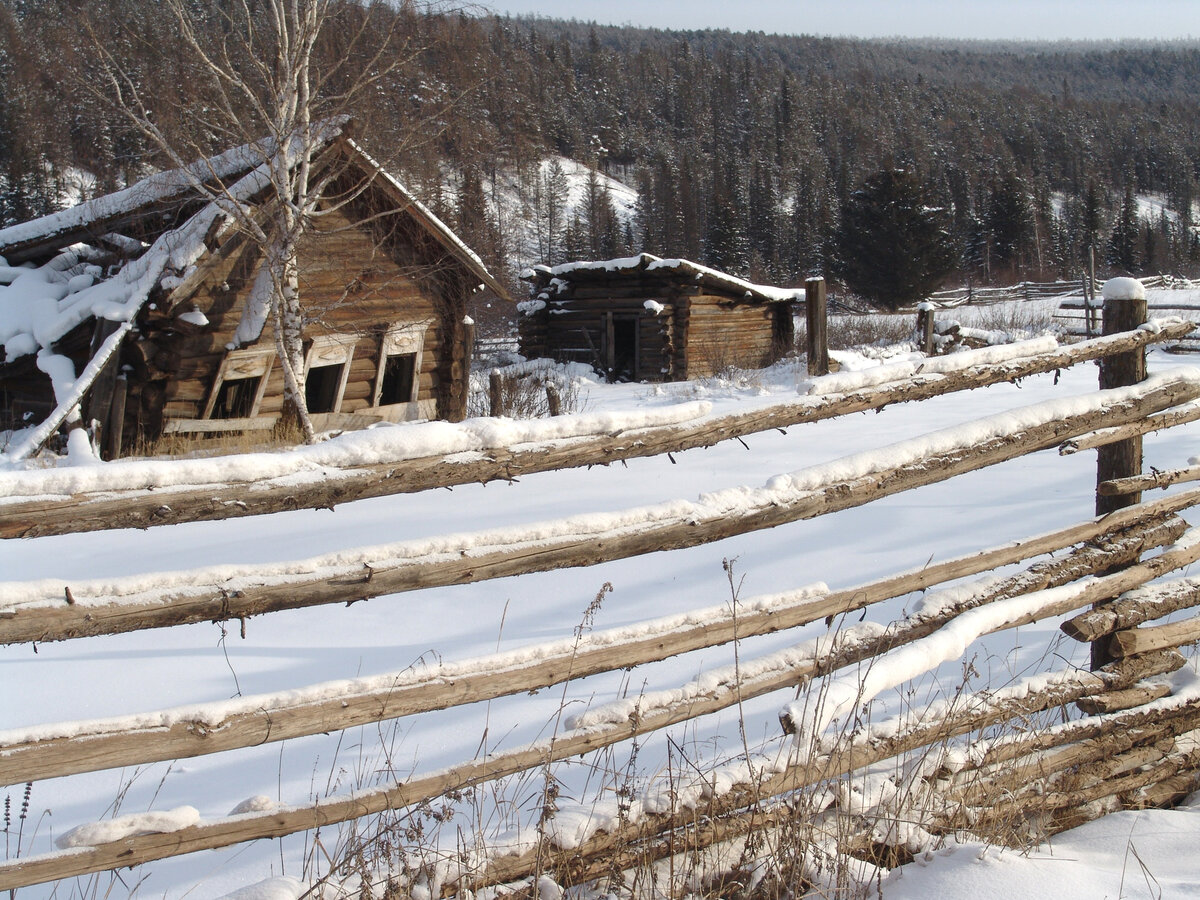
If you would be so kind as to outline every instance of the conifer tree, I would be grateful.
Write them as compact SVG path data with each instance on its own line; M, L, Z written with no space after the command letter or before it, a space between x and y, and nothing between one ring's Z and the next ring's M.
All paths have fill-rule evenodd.
M1014 278L1019 274L1025 261L1025 255L1033 234L1033 214L1024 185L1011 171L990 187L985 219L990 255L989 271L992 277Z
M914 173L901 169L885 169L870 177L850 199L836 234L836 271L850 289L867 299L891 309L925 298L941 284L955 266L955 252L947 230L947 217L943 209L929 205L925 190Z
M1138 271L1140 262L1138 256L1139 222L1132 182L1127 181L1121 205L1114 223L1108 246L1108 260L1110 264L1127 273Z

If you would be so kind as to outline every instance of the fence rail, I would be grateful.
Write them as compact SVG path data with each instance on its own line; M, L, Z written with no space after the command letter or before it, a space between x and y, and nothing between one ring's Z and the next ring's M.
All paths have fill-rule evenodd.
M1019 379L1161 342L1175 340L1188 333L1190 326L1176 324L1153 330L1104 337L997 364L970 364L981 357L961 352L951 360L957 367L936 374L847 390L832 396L815 396L750 411L616 433L585 434L563 441L547 441L532 449L494 446L477 448L480 457L469 462L441 457L395 458L374 465L336 470L300 465L276 478L247 482L226 481L197 485L193 478L184 489L124 490L114 487L62 497L56 489L44 487L37 473L27 473L25 495L13 493L0 499L0 538L27 538L121 528L144 528L184 522L219 520L303 508L331 508L344 502L457 485L511 480L524 475L563 468L586 467L694 449L763 432Z
M1025 560L1023 571L954 588L895 620L848 625L790 651L752 657L742 648L727 671L644 698L632 716L625 705L592 709L554 737L433 772L296 807L284 807L0 863L0 891L303 830L426 802L456 791L609 746L786 689L803 688L805 701L780 700L780 737L726 780L701 770L692 785L671 785L678 798L631 820L616 820L568 849L544 834L519 854L460 860L445 889L463 891L549 872L562 882L584 882L618 865L699 848L787 818L802 797L815 804L829 783L881 761L926 755L935 763L949 743L973 734L969 763L941 773L936 765L895 767L898 789L923 795L925 810L895 810L933 833L980 827L1021 810L1044 816L1052 829L1085 819L1098 798L1129 807L1167 801L1197 786L1200 756L1186 735L1200 724L1200 688L1195 679L1164 679L1185 664L1177 648L1200 640L1200 617L1160 626L1162 616L1200 607L1200 590L1188 581L1153 582L1200 559L1200 534L1179 516L1200 502L1200 487L1127 506L1068 528L844 590L745 600L724 612L709 610L519 650L524 666L503 655L444 666L422 675L390 673L354 694L331 696L321 684L280 697L250 697L239 707L148 714L160 727L130 731L128 719L41 727L32 739L19 728L0 733L0 780L9 783L210 753L511 695L777 631L872 608L886 600ZM163 589L146 594L143 582L74 583L56 597L36 585L6 585L0 599L0 641L55 639L249 615L614 559L701 543L844 509L1056 446L1095 446L1189 421L1200 397L1200 377L1184 373L1017 411L898 444L850 463L781 476L759 490L737 489L737 509L716 494L696 504L673 503L534 527L368 549L336 570L312 559L313 576L250 569L240 575L202 570L162 577ZM1103 644L1118 658L1092 671L1070 669L1034 675L1005 689L955 696L907 711L889 723L828 728L834 717L962 653L981 636L1068 614L1063 630L1070 639ZM1001 380L1086 359L1135 352L1172 330L1134 332L976 371L926 374L771 413L774 421L802 421ZM850 827L835 835L843 851L904 854L900 836ZM1077 704L1070 721L987 737L981 730L1067 707ZM1126 495L1135 485L1118 477L1110 490Z

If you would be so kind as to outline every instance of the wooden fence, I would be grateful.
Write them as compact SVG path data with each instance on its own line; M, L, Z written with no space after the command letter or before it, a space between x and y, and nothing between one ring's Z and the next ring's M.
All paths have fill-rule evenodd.
M1078 823L1098 809L1166 804L1197 787L1200 756L1185 735L1200 726L1200 690L1193 682L1160 678L1185 663L1177 648L1200 639L1200 616L1162 626L1146 624L1200 604L1200 585L1160 579L1200 559L1200 536L1180 516L1200 501L1200 487L1142 502L1136 490L1200 478L1182 470L1145 476L1129 471L1098 486L1102 496L1121 498L1104 516L1082 515L1074 526L841 590L744 599L727 610L642 623L634 629L585 633L508 654L377 676L337 694L324 685L146 717L156 727L130 729L128 719L38 727L35 739L16 729L0 734L0 782L8 784L230 750L524 693L689 652L820 621L835 622L887 600L1026 560L1018 574L982 580L887 624L843 626L799 651L738 661L725 676L649 697L635 708L595 709L548 739L430 773L296 807L248 813L0 863L0 891L305 830L436 800L453 792L627 741L762 696L805 687L807 702L780 700L781 738L770 761L749 760L735 779L698 771L691 793L674 784L673 800L593 831L576 846L558 846L548 832L515 855L456 857L441 889L448 894L548 873L561 883L580 883L656 858L689 852L769 827L824 827L838 809L820 800L839 779L886 760L915 756L941 761L957 745L959 762L907 767L896 789L924 799L894 811L893 821L831 831L840 850L891 863L905 859L906 839L898 824L912 815L930 835L965 828L999 835L1000 825L1037 816L1048 830ZM1069 451L1139 441L1140 435L1200 418L1200 379L1186 371L1025 409L976 427L896 444L846 470L816 470L724 500L720 491L699 501L547 523L532 528L399 544L312 565L319 575L228 569L165 574L151 594L140 581L70 582L53 595L31 584L0 588L0 642L43 641L246 616L598 562L693 545L850 508L1044 449ZM943 370L756 412L587 441L463 467L429 459L391 462L386 488L376 469L334 501L435 485L686 449L745 434L1056 370L1085 360L1139 357L1149 341L1174 339L1191 324L1114 335L1006 363ZM1031 677L1008 689L968 694L907 711L891 722L828 729L831 720L939 660L953 660L977 637L1066 614L1065 634L1100 648L1108 660L1095 668ZM3 508L5 536L155 523L148 506L132 512L93 497L43 503L32 499ZM296 505L326 506L330 496L297 497L286 504L268 487L235 514L253 514ZM170 500L173 518L215 518L211 489ZM1077 708L1064 723L1004 729L1070 704Z
M1093 289L1089 299L1082 292L1065 297L1060 304L1055 316L1064 326L1068 336L1089 338L1103 332L1103 306ZM1200 309L1200 303L1172 300L1168 295L1160 294L1147 303L1149 311L1164 316L1178 316L1185 319L1197 320ZM1188 290L1196 288L1198 284L1182 279L1158 276L1139 280L1146 288L1163 288L1179 290ZM1168 347L1177 352L1200 352L1200 330L1196 330L1171 343Z
M1025 282L1003 287L966 287L935 292L926 300L939 308L952 308L968 305L984 306L1017 301L1027 301L1077 295L1082 296L1086 289L1085 280L1071 281L1041 282Z

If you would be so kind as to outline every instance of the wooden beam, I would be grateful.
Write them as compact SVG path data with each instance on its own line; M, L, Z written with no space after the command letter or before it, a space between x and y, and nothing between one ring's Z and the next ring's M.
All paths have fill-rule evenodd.
M697 422L571 439L530 450L494 447L473 463L449 462L440 457L404 459L341 471L338 478L324 478L300 485L293 476L247 484L223 483L179 490L167 488L149 493L107 490L63 500L10 495L0 503L0 538L30 537L119 528L143 528L189 521L205 521L303 508L328 508L355 500L471 483L486 483L554 469L597 465L703 447L761 432L1020 379L1096 359L1108 354L1180 336L1191 324L1164 327L1160 332L1142 331L1062 347L1053 352L999 364L983 365L946 375L923 375L901 382L865 388L830 397L803 398L752 411L709 418Z
M1099 424L1133 422L1147 413L1200 395L1200 383L1189 379L1163 380L1121 399L1097 395L1091 409L1060 418L1051 416L1020 431L982 439L970 434L961 446L941 448L936 459L919 458L811 489L738 491L736 510L716 503L717 495L696 504L676 501L628 511L630 525L615 525L612 513L498 531L459 535L440 540L432 550L429 540L372 548L352 562L344 552L335 561L307 560L303 565L325 573L317 577L280 572L263 583L261 568L232 574L226 568L174 574L162 590L144 591L144 577L123 591L120 581L68 584L77 603L64 604L59 594L22 593L22 604L0 611L0 643L56 640L196 622L235 619L278 610L357 600L437 586L468 583L519 574L582 566L705 543L866 504L879 498L934 483L1059 444L1066 437L1093 429Z
M1106 428L1065 441L1059 449L1060 455L1070 455L1084 450L1095 449L1134 437L1200 420L1200 403L1189 402L1176 409L1166 410L1147 417L1141 421L1117 427Z
M1113 635L1109 643L1109 651L1114 658L1122 658L1156 650L1179 647L1183 645L1200 641L1200 616L1185 620L1147 628L1137 628L1120 631Z
M1171 693L1170 684L1155 682L1140 685L1124 690L1082 699L1075 704L1083 713L1090 715L1104 715L1141 706L1167 696Z
M1200 585L1190 579L1180 579L1140 591L1134 596L1122 597L1110 604L1082 613L1063 623L1060 627L1065 634L1079 641L1092 642L1121 629L1128 629L1179 610L1190 608L1200 603Z
M1062 681L1021 698L991 696L956 706L951 712L927 719L914 715L917 724L884 739L872 740L866 725L860 742L853 734L837 738L810 755L800 754L800 759L753 785L741 784L726 793L708 798L701 814L709 821L779 795L817 784L910 751L1019 716L1041 711L1097 692L1129 686L1148 672L1177 669L1186 663L1177 655L1147 659L1124 670L1119 663L1097 673L1077 671L1066 674ZM610 833L600 832L569 852L555 851L544 844L516 857L503 857L491 860L484 875L465 886L472 887L515 880L528 873L530 866L541 863L560 864L567 855L586 858L602 853L607 847L624 847L648 833L663 832L687 826L696 819L699 811L680 807L665 812L648 814L639 822Z
M1041 606L1034 612L1009 620L986 633L994 633L1054 617L1086 605L1103 601L1124 591L1200 560L1200 543L1170 549L1148 560L1084 582L1082 589L1054 603ZM814 671L820 674L870 659L931 634L964 612L1008 596L1015 596L1026 592L1019 589L1011 592L1003 590L994 598L990 593L942 608L936 616L912 618L893 624L881 638L857 643L842 653L830 654ZM1079 571L1069 564L1059 578L1050 580L1046 587L1057 586L1091 573ZM780 718L784 733L796 733L799 724L793 721L785 709ZM1093 571L1122 565L1111 560L1091 557ZM1143 653L1153 648L1145 647Z
M0 863L0 891L149 862L158 859L307 830L415 804L460 789L626 740L636 732L627 724L619 727L572 733L400 783L325 799L305 808L290 807L204 822L171 832L130 836L100 845L9 860ZM1167 653L1117 662L1096 673L1078 671L1065 673L1060 681L1022 697L989 697L886 739L867 742L839 741L827 757L816 760L806 758L768 777L754 788L754 797L768 797L826 780L913 749L1021 715L1062 705L1099 691L1123 689L1152 674L1172 671L1186 663L1180 655ZM736 789L712 801L716 812L739 809L745 803L746 791ZM695 710L682 709L670 724L695 718ZM679 811L656 817L668 827Z
M1149 473L1131 477L1112 479L1099 484L1097 490L1101 494L1120 494L1166 487L1181 483L1200 481L1200 466L1191 466L1184 468L1160 471L1153 470Z
M173 716L170 709L147 714L154 727L129 729L128 718L93 722L86 730L64 722L59 736L30 741L0 739L0 784L13 784L107 768L191 757L335 730L541 689L560 682L656 661L687 652L794 627L863 608L878 601L987 570L1012 559L1013 553L1031 555L1068 545L1050 538L962 557L856 587L788 602L775 598L751 598L741 605L746 612L705 616L703 622L682 627L673 619L642 627L635 639L622 638L620 631L590 633L564 647L522 650L520 667L505 655L435 668L417 680L403 671L375 676L363 688L330 696L317 685L288 692L286 700L268 695L242 699L245 712L228 713L229 702L222 702L220 715L207 707L191 708L187 716ZM922 617L881 642L857 644L856 653L831 653L809 666L787 670L774 680L740 688L742 698L761 694L866 657L881 647L928 633L965 609L1003 598L1068 583L1098 568L1134 559L1147 548L1172 540L1183 522L1150 518L1120 533L1108 532L1103 539L1004 579L935 617ZM1074 537L1075 527L1057 535ZM40 733L51 734L55 726L44 726Z
M807 369L809 376L820 376L828 374L830 370L827 326L828 314L826 286L824 278L815 278L806 280L805 286Z

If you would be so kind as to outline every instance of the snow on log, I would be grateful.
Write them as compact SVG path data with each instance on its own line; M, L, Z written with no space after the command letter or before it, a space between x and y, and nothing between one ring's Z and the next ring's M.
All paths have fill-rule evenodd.
M950 560L833 593L811 588L741 600L735 617L725 605L482 658L354 680L325 683L285 692L121 717L0 731L0 785L115 767L184 758L355 726L542 688L561 682L568 671L573 679L659 660L670 656L798 626L862 608L876 602L1087 541L1089 545L967 594L957 590L957 606L934 595L923 602L917 618L922 622L971 602L979 603L1063 583L1101 569L1135 560L1143 551L1177 539L1185 524L1176 517L1165 520L1148 504L1111 517Z
M1038 621L1108 598L1200 559L1200 529L1192 529L1174 546L1155 558L1104 576L967 608L938 623L938 628L910 628L915 634L909 634L903 623L895 627L894 645L900 648L883 654L878 647L866 672L854 671L828 683L817 706L803 700L789 704L780 712L781 727L801 744L811 742L830 725L886 690L913 679L943 663L961 658L970 644L980 636ZM1176 646L1167 642L1145 647L1121 656Z
M1101 715L1137 707L1169 695L1171 691L1170 685L1162 682L1149 682L1125 690L1083 699L1076 702L1076 706L1083 712L1089 715ZM1193 723L1189 722L1182 727L1190 729Z
M1050 677L1036 676L999 691L959 697L950 705L942 701L876 728L866 727L819 744L811 754L780 751L734 765L729 773L697 773L692 782L674 781L663 794L663 806L643 805L627 825L607 834L596 827L586 841L570 848L571 860L601 855L610 848L626 846L650 833L666 834L695 823L702 809L704 821L719 821L735 811L749 807L761 816L764 800L821 783L904 753L1018 716L1024 716L1106 690L1118 690L1145 676L1177 670L1186 663L1179 654L1165 654L1122 665L1114 664L1096 673L1073 671ZM554 857L544 843L517 857L492 859L486 873L471 883L477 885L513 881ZM1184 705L1190 712L1200 705L1200 690L1184 690L1162 702L1165 710Z
M587 731L540 742L401 783L326 798L309 807L279 806L272 810L198 822L170 833L130 836L109 843L0 862L0 890L6 890L268 837L276 837L414 804L481 781L491 780L627 739L631 735L628 726L596 732ZM748 802L814 784L914 749L1023 714L1056 707L1097 692L1125 689L1144 677L1177 669L1185 663L1178 653L1159 653L1136 659L1118 661L1096 672L1071 671L1045 676L981 696L956 697L952 710L939 703L909 717L910 726L897 727L889 734L859 732L818 749L819 756L782 754L754 766L755 784L728 782L725 790L715 793L711 782L696 786L688 795L705 798L705 813L712 816L741 808ZM695 817L696 809L672 802L667 811L654 816L660 828ZM1197 689L1183 689L1156 704L1182 704L1196 699ZM682 720L693 717L684 711Z
M1189 402L1178 407L1147 416L1144 420L1120 426L1106 428L1065 441L1059 448L1060 455L1070 455L1084 450L1093 449L1156 431L1189 423L1200 419L1200 402Z
M569 441L561 430L580 417L566 416L547 422L521 423L525 436L460 445L473 424L414 426L346 435L320 445L279 453L222 457L220 461L125 462L70 470L0 472L0 537L28 537L115 528L128 528L264 514L297 507L326 508L354 500L468 483L485 483L553 469L596 465L702 447L760 432L1019 379L1185 335L1193 326L1189 323L1155 320L1137 331L1095 339L1034 356L937 373L923 372L914 377L825 397L805 397L753 411L667 423L649 421L620 425L620 433L588 433L577 426ZM422 437L458 433L452 448ZM473 450L475 455L447 459L445 454ZM413 443L414 438L425 440L425 455Z
M1200 603L1200 578L1181 578L1126 593L1112 603L1080 614L1062 623L1060 627L1065 634L1079 641L1092 642L1121 629L1128 629L1183 609L1191 608Z
M357 600L430 587L475 582L504 576L579 566L701 544L849 508L1060 444L1063 439L1102 427L1138 421L1150 413L1200 397L1200 371L1181 370L1129 387L1036 404L769 479L762 488L738 487L705 494L695 501L680 500L609 513L588 514L530 525L396 543L267 566L221 567L65 584L55 579L0 585L0 642L44 641L204 621L239 618L277 610ZM76 602L66 605L62 599L67 588Z

